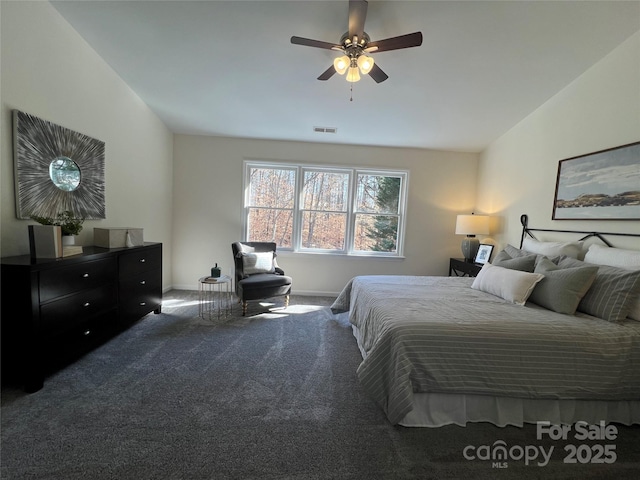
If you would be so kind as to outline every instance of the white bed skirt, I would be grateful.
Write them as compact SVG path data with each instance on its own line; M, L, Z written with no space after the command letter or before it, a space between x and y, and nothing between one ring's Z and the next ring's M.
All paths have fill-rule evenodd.
M591 424L597 424L601 421L608 423L618 423L626 425L640 424L640 401L618 401L527 399L507 397L494 397L482 395L464 395L433 393L414 393L414 409L403 418L399 424L408 427L439 427L452 424L464 426L469 422L488 422L500 427L511 425L521 427L526 423L535 423L539 421L545 421L555 425L562 424L573 424L580 420Z
M597 400L577 400L531 399L508 397L498 397L469 394L465 395L440 393L414 393L413 409L398 424L407 427L430 427L434 428L453 424L465 427L467 423L488 422L500 427L511 426L521 427L526 423L548 422L554 425L565 424L569 425L582 421L592 424L598 424L602 421L609 423L618 423L626 425L640 424L640 400L603 401ZM362 347L359 329L352 324L352 329L363 359L367 355Z

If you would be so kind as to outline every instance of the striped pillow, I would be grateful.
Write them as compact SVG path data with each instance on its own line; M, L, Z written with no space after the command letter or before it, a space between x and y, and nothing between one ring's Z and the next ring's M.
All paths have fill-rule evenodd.
M621 321L625 319L630 311L635 299L640 293L640 271L627 270L615 267L605 266L599 266L597 275L592 285L578 305L577 310L609 321ZM558 263L561 268L576 267L582 267L592 265L563 255Z
M610 247L604 247L593 243L589 248L584 260L589 263L600 265L605 265L627 269L636 270L640 270L640 251L622 249ZM636 298L629 313L629 318L640 321L640 293Z

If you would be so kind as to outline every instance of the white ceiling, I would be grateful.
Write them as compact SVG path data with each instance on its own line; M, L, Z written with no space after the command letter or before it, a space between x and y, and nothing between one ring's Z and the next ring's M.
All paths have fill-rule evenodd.
M52 1L55 8L175 133L180 133L338 143L479 151L556 94L640 28L640 1L591 1L370 1L365 28L373 41L419 31L424 35L423 46L374 54L376 62L390 77L379 85L367 76L353 86L353 102L349 84L339 74L324 82L315 79L330 66L337 52L290 44L291 35L337 43L347 29L348 1L185 1ZM337 135L313 133L313 126L337 127Z

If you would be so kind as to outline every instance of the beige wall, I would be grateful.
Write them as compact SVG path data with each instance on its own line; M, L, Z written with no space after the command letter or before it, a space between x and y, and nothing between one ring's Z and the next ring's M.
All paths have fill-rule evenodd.
M166 289L171 283L171 224L173 135L107 64L93 51L48 2L2 2L1 7L1 159L0 168L1 206L1 256L28 254L27 225L35 222L16 219L13 177L12 128L11 109L17 109L98 139L105 142L106 220L86 221L78 243L93 245L93 227L143 227L145 239L164 243L164 261L163 284Z
M495 215L498 228L496 239L500 245L508 243L518 245L521 231L519 220L521 214L528 214L530 228L640 233L640 221L551 221L558 161L566 158L640 141L640 32L638 32L495 142L482 153L479 170L478 201L479 210ZM638 249L639 242L637 238L611 237L616 246ZM540 239L549 238L550 234L541 234Z
M173 261L174 283L175 288L195 289L200 276L206 275L215 262L228 274L232 266L231 243L242 238L243 160L263 160L323 164L381 167L409 170L409 193L405 250L405 259L381 259L313 254L283 253L279 255L279 264L294 278L293 293L326 294L339 292L349 279L358 274L418 274L447 275L449 256L461 256L459 246L462 239L454 234L456 213L469 213L474 208L477 154L393 148L381 148L180 135L176 135L174 141L174 244Z

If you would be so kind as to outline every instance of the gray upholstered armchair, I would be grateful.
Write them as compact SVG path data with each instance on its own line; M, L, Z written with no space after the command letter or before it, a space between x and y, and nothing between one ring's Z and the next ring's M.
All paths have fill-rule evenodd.
M242 305L242 315L247 313L248 301L269 298L277 296L285 296L285 308L289 303L289 297L291 290L292 278L284 275L284 271L278 267L276 260L276 244L272 242L234 242L232 246L235 268L235 291Z

